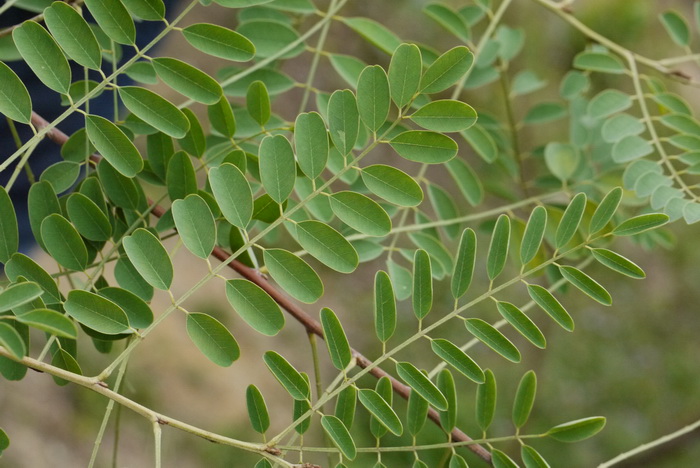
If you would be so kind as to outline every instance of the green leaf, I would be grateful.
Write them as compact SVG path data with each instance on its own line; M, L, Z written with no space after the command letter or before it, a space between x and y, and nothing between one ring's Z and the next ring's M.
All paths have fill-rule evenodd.
M145 328L153 323L153 313L147 303L137 295L127 290L116 287L106 287L98 291L99 295L106 298L115 303L126 313L129 323L132 328L141 329Z
M411 101L418 91L422 72L422 61L420 49L414 44L408 44L404 43L397 47L392 56L388 71L388 77L392 99L398 108L402 108Z
M313 180L321 175L327 164L329 152L329 145L328 134L322 116L314 111L309 113L302 113L297 116L294 128L294 142L299 166L306 176Z
M574 236L579 226L586 206L587 200L585 193L581 192L576 195L571 201L565 211L556 230L555 241L555 245L556 249L560 249L568 244Z
M468 42L470 39L470 34L469 27L465 19L455 11L449 7L439 3L433 3L423 7L423 12L434 20L448 31L464 42Z
M45 246L50 255L60 264L65 268L77 271L82 271L86 268L88 259L88 253L85 244L77 230L65 218L58 214L52 214L43 220L41 226L41 236Z
M24 84L14 71L2 62L0 62L0 82L4 83L0 90L0 113L13 120L27 124L31 121L32 105L31 98Z
M338 393L336 401L336 405L334 411L335 416L342 421L346 428L351 428L353 423L355 414L357 397L357 389L353 386L347 386Z
M122 0L127 9L135 16L144 20L153 21L159 21L164 19L165 13L165 5L163 0Z
M215 4L216 3L225 7L232 8L243 8L251 6L259 5L271 2L272 0L215 0Z
M260 162L260 171L261 181L268 194L278 203L284 202L289 196L294 188L296 168L292 146L283 135L265 136L260 144L259 154Z
M681 47L686 47L690 44L691 36L690 30L688 24L682 15L675 11L667 11L659 15L659 19L662 23L666 31L674 42Z
M397 372L400 378L438 410L443 411L448 410L448 404L446 398L435 385L419 370L415 366L409 362L400 362L396 364Z
M253 119L262 127L269 121L271 113L269 94L265 85L262 81L254 81L249 85L246 97L246 104L248 112Z
M250 60L255 56L256 50L252 42L242 35L224 27L212 24L202 23L198 23L189 26L183 29L182 33L185 39L195 48L209 55L233 61L246 61Z
M549 142L545 148L545 162L550 172L561 181L565 181L571 178L579 164L580 156L578 151L573 145L554 142Z
M216 242L216 226L214 218L208 205L199 195L191 194L183 199L179 199L174 201L171 208L175 225L185 246L195 255L204 259L208 258L215 246Z
M378 65L366 67L360 75L358 80L357 89L357 105L360 117L371 132L377 132L387 119L391 103L388 76L382 67Z
M442 369L438 375L437 382L437 387L442 395L444 395L448 406L447 410L439 412L440 419L440 423L444 430L448 432L452 432L456 425L458 411L457 392L453 375L449 369Z
M474 60L474 55L466 46L458 46L451 49L440 56L430 65L421 79L420 88L420 93L431 94L438 93L448 88L460 80L473 64Z
M43 84L55 91L62 94L68 94L71 81L71 71L67 59L56 42L44 28L34 21L26 21L12 31L12 38L21 56ZM27 99L23 95L21 99Z
M40 180L42 181L46 180L52 185L56 193L62 193L72 187L80 175L81 167L79 163L68 161L58 161L47 168L41 173Z
M415 390L411 390L409 395L407 407L407 431L413 436L417 435L425 424L429 408L429 403L419 394Z
M537 384L537 380L534 371L530 370L524 374L520 381L515 398L512 413L512 419L517 429L521 428L527 421L530 415L535 399Z
M197 117L191 109L187 108L183 108L183 112L189 121L189 129L185 137L179 140L179 144L182 149L192 155L201 158L206 150L206 142L204 132L200 123Z
M173 58L159 57L152 61L157 74L164 83L173 89L189 98L207 105L211 105L217 103L223 94L221 87L215 80L205 73L194 67L182 61Z
M391 220L386 212L381 206L371 199L359 193L351 191L341 191L330 196L330 205L333 212L339 219L349 226L358 231L371 236L385 236L390 233L392 226Z
M73 290L68 293L68 298L64 304L66 313L82 324L100 333L108 335L114 335L127 332L130 328L128 318L125 312L114 302L108 299L87 291L79 290Z
M333 365L339 370L343 370L350 364L352 357L351 350L347 338L340 322L335 314L331 309L323 308L320 316L324 337Z
M344 23L375 46L386 53L391 55L397 47L401 44L401 40L398 36L381 24L373 20L362 17L354 18L340 18Z
M379 270L375 276L374 288L375 308L375 329L378 339L384 343L392 336L396 328L397 318L396 301L392 283L389 276L386 272Z
M493 230L487 257L487 271L489 279L492 281L502 272L506 262L508 254L510 239L510 218L502 213L498 219Z
M341 420L334 416L330 415L325 415L321 417L321 424L324 430L334 444L340 451L344 457L353 460L356 456L356 446L348 430Z
M420 108L410 116L411 120L420 126L426 129L438 132L458 132L466 130L476 122L477 118L476 111L469 105L460 101L452 100L438 100L429 103Z
M55 282L49 274L33 260L25 255L20 253L14 253L10 259L5 265L5 273L10 280L14 282L18 281L20 277L39 284L45 293L42 297L45 303L49 304L61 302L61 295Z
M451 291L453 298L458 299L466 293L472 281L474 271L477 245L477 240L475 232L470 228L466 228L462 233L454 266L451 283Z
M52 356L51 365L82 376L82 371L79 364L71 354L62 348L57 348ZM54 376L53 379L57 385L63 386L68 384L69 381Z
M284 357L273 351L267 351L264 355L263 359L266 365L275 377L290 395L296 400L306 400L310 398L310 390L308 382L302 376Z
M135 44L136 31L134 23L128 11L120 0L85 0L85 4L97 23L107 36L115 42L122 44L130 45Z
M19 242L18 226L17 219L13 204L7 192L4 187L0 186L0 263L7 263L11 256L18 250ZM0 82L2 78L0 75Z
M608 53L596 52L582 52L577 54L573 63L574 67L584 70L593 71L604 73L617 74L621 74L626 72L626 69L623 63L619 58Z
M224 367L230 366L240 355L240 350L237 342L225 326L213 317L203 313L188 313L186 327L188 336L196 346L209 360L218 365Z
M612 299L609 293L597 282L592 278L577 268L569 266L560 266L559 270L563 277L577 288L590 297L603 305L610 306L612 303Z
M360 389L358 397L362 405L385 427L395 435L400 436L403 432L403 427L399 418L391 407L376 391L369 389Z
M66 205L67 212L70 219L77 229L80 234L87 239L98 242L110 240L112 232L112 227L109 220L101 208L89 198L81 193L73 193L68 198Z
M419 320L425 318L432 308L433 300L433 290L431 264L429 255L425 250L419 249L415 251L413 266L413 300L412 304L414 313Z
M2 455L2 452L8 448L10 444L10 440L6 433L3 429L0 429L0 455Z
M35 238L41 247L45 249L41 234L41 224L45 218L52 214L61 214L61 209L56 195L51 184L47 181L41 181L32 184L29 190L27 203L28 204L30 227Z
M468 378L478 384L484 383L484 373L477 363L468 356L465 352L448 340L442 339L435 339L431 341L431 347L434 353L446 362Z
M101 49L91 28L78 11L69 5L61 2L53 2L50 7L44 10L44 19L47 27L55 39L68 56L80 65L92 69L99 70L101 66Z
M254 283L244 279L233 279L226 282L226 295L230 304L241 317L247 323L258 332L268 336L274 336L284 327L285 321L284 316L276 302L262 289Z
M468 466L466 460L461 456L455 453L453 453L450 457L448 468L468 468Z
M584 440L591 437L601 431L604 427L606 423L606 418L598 416L599 417L590 417L572 421L558 425L547 431L546 435L560 442L576 442Z
M389 202L401 206L417 206L423 201L423 192L419 185L408 175L402 171L391 166L378 164L362 168L362 180L371 192Z
M270 423L269 413L268 412L263 395L255 385L249 385L246 390L246 403L248 414L253 430L261 434L265 433L269 427Z
M528 293L533 301L564 329L570 332L574 330L574 321L558 300L546 289L539 285L529 284L527 285Z
M439 220L444 221L452 221L460 216L460 213L456 203L450 193L439 186L434 184L428 184L428 190L429 198ZM449 238L454 239L460 234L461 228L460 223L452 223L442 227Z
M437 164L444 163L452 159L456 156L458 148L456 142L447 136L440 133L425 131L407 131L398 135L391 140L390 144L397 153L408 160L429 164Z
M591 250L594 257L597 261L605 266L626 276L637 279L642 279L646 277L646 275L640 267L628 259L610 250L602 248L595 248Z
M493 449L491 453L492 455L492 460L494 468L518 468L518 466L508 455L501 451L497 449Z
M539 348L542 349L546 347L546 340L542 333L534 322L521 311L521 310L511 303L498 301L497 306L500 314L518 331L534 345Z
M488 430L494 418L497 399L497 387L495 377L491 370L487 369L484 373L485 381L477 387L475 408L476 420L478 425L484 433Z
M523 124L530 125L541 124L551 122L563 118L568 114L565 106L558 102L542 102L532 107L527 113L523 119Z
M12 354L16 359L20 360L24 358L27 352L25 342L15 328L3 320L0 324L0 344Z
M648 155L654 152L654 149L648 141L636 135L629 135L616 142L613 147L612 152L612 158L615 163L625 163Z
M345 156L351 152L359 134L360 125L359 120L360 117L355 96L350 90L337 90L331 95L328 105L329 127L331 140L342 156Z
M222 95L222 98L215 104L208 106L208 117L212 128L226 137L231 138L234 136L236 129L236 123L234 114L230 103L226 97Z
M669 219L668 215L659 213L653 213L651 214L640 215L629 219L623 222L612 231L612 234L616 236L629 236L634 235L651 230L669 223Z
M244 175L239 168L230 163L225 163L220 166L213 168L209 171L209 181L214 196L226 220L235 226L245 229L251 219L253 212L253 201L251 189Z
M632 101L629 95L620 91L612 89L608 89L602 91L589 101L587 112L589 117L593 119L602 119L616 113L627 109L632 106Z
M591 235L596 233L603 229L610 221L615 213L620 203L624 191L619 187L615 187L605 196L596 209L591 219L589 227L589 231Z
M85 118L87 135L89 139L95 147L110 164L125 177L133 177L143 169L143 160L139 152L131 141L122 130L110 121L102 117L94 115L89 115Z
M309 400L293 400L293 421L296 421L311 410L311 405ZM312 418L307 417L299 423L295 425L294 429L298 434L303 435L310 427ZM310 386L310 380L308 376L305 372L301 372L302 377L308 386Z
M533 259L539 250L543 239L545 230L547 223L547 209L543 206L537 206L532 212L528 220L521 244L520 255L521 264L525 265Z
M267 58L277 54L281 51L286 49L300 38L298 32L288 25L277 21L261 20L251 20L241 24L238 28L238 32L247 38L254 45L257 58ZM290 49L277 57L282 59L295 57L300 54L305 50L305 46L303 42L299 42Z
M168 191L168 195L172 201L182 199L189 195L197 193L197 185L196 172L190 156L185 151L177 151L170 159L166 173L166 183Z
M450 174L457 184L460 190L466 199L472 206L476 206L482 202L484 195L484 190L475 172L466 162L459 158L454 158L445 164Z
M121 208L132 210L137 210L141 201L139 191L134 179L128 178L117 171L106 159L102 159L98 164L97 169L97 173L107 196L113 204Z
M462 136L484 161L490 164L494 162L498 158L499 150L494 139L484 127L480 125L474 125L465 131L459 132Z
M185 114L167 100L156 94L144 88L131 86L119 87L119 94L124 105L129 110L135 115L153 127L174 138L184 138L190 128L190 124Z
M526 468L550 468L550 466L544 458L533 448L524 444L521 448L521 457L524 463Z
M367 66L367 64L361 60L351 55L335 54L330 54L329 58L331 65L338 75L346 81L352 88L357 88L359 77L362 72Z
M466 320L465 325L468 331L494 351L510 361L516 363L521 361L521 355L517 348L498 330L488 323L480 319L474 318Z
M637 118L625 113L622 113L614 116L606 120L601 129L601 134L604 140L609 143L615 143L625 137L632 135L637 135L643 132L646 128L644 124Z
M331 227L321 222L312 220L300 222L296 224L297 241L309 254L330 268L342 273L350 273L354 271L359 263L359 258L357 253L350 243L337 231Z
M47 309L36 309L17 316L17 320L21 323L41 330L53 335L66 338L73 339L77 339L77 330L73 322L65 316L53 310ZM32 284L30 283L19 283L22 284Z
M25 281L11 285L6 289L0 292L0 312L8 311L27 303L28 303L39 297L43 294L42 288L37 283Z
M168 290L172 284L173 276L173 265L167 252L157 237L147 230L142 228L134 230L133 234L123 239L123 246L129 259L132 263L140 275L152 286L158 289L164 290Z
M293 297L298 300L305 303L315 303L323 294L324 288L321 280L317 273L303 260L290 252L280 249L265 249L264 254L265 264L272 278L288 293Z

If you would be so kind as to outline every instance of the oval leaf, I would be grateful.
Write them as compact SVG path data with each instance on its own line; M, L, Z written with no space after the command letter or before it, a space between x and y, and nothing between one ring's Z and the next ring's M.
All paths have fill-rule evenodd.
M330 205L333 212L339 219L349 226L358 231L371 236L386 236L391 230L391 220L386 212L379 204L367 197L359 193L350 191L341 191L330 196Z
M521 358L520 352L506 337L490 324L480 319L473 318L466 320L465 325L468 331L493 350L505 358L512 362L520 362Z
M288 293L293 297L298 300L305 303L314 303L323 295L324 289L322 281L316 272L303 260L292 253L282 249L266 249L264 252L264 260L271 277Z
M541 286L532 284L527 284L528 293L533 301L564 329L570 332L574 330L574 322L570 315L560 303L548 290Z
M342 273L350 273L354 271L359 263L359 258L357 253L350 243L337 231L331 227L319 221L304 221L296 224L296 233L299 244L312 256L330 268Z
M336 447L337 447L346 459L353 460L356 456L356 446L348 430L341 420L334 416L330 415L325 415L321 417L321 424L324 430Z
M130 329L128 318L125 312L115 303L105 298L91 292L80 290L73 290L68 293L68 297L64 305L67 314L82 324L100 333L108 335L114 335L126 332Z
M95 147L113 167L123 175L130 178L133 177L143 169L143 160L139 152L131 141L122 130L117 127L114 123L102 117L94 115L88 115L86 118L86 129L88 138Z
M37 309L17 316L18 321L27 325L44 331L50 334L66 338L73 339L77 339L77 330L74 323L66 316L53 310L47 309Z
M215 364L224 367L230 366L240 355L239 347L236 341L226 327L213 317L203 313L190 313L187 317L186 327L188 336L202 353Z
M65 56L56 42L44 28L34 21L26 21L12 31L12 38L21 56L36 75L46 86L61 94L68 94L71 82L71 69Z
M244 36L236 32L218 25L202 23L198 23L189 26L183 29L182 33L185 38L192 46L209 55L233 61L247 61L252 59L255 55L255 46Z
M257 331L268 336L274 336L282 329L285 323L284 317L277 303L261 288L248 280L242 279L227 280L226 287L226 295L229 302L234 309L244 320L248 324Z
M93 31L77 10L69 5L61 2L53 2L50 7L44 10L44 17L45 23L51 33L63 50L69 57L82 66L96 70L100 69L102 59L100 47Z
M225 163L218 167L211 169L209 173L209 181L214 196L226 220L235 226L245 229L252 217L253 211L253 199L251 190L247 180L239 168L230 163Z
M340 322L335 314L331 309L323 308L320 315L324 337L333 365L339 370L343 370L349 365L352 358L351 350L344 331Z
M393 286L389 276L386 272L379 270L375 276L374 292L375 304L375 329L378 339L384 343L392 336L396 328L397 313L396 310L396 301Z
M450 138L440 133L425 131L407 131L398 135L391 140L390 144L397 153L408 160L429 164L439 164L444 163L452 159L456 156L458 148L457 143Z
M155 93L144 88L131 86L119 87L119 95L126 108L138 117L150 125L171 137L179 139L185 137L190 127L189 121L183 112L168 101Z
M487 271L489 279L492 281L502 272L506 262L508 254L510 239L510 220L508 216L504 215L500 215L493 230L487 257Z
M261 181L269 196L278 203L284 202L289 196L294 188L296 168L292 146L284 136L280 135L266 136L260 144L259 155L260 173Z
M388 78L386 73L382 67L378 65L366 67L360 75L358 80L357 89L357 105L361 119L371 132L376 132L385 122L389 112L391 102Z
M28 303L39 297L43 294L43 290L37 283L25 281L10 286L6 289L0 292L0 312L8 311L20 306Z
M669 215L658 213L653 213L637 216L629 219L623 222L612 231L612 234L616 236L629 236L641 233L664 225L669 222Z
M520 255L521 263L524 265L530 262L535 256L539 250L543 239L545 230L547 223L547 209L543 206L537 206L532 212L528 220L521 244Z
M314 179L321 175L327 164L329 153L329 146L328 133L321 115L315 112L309 113L302 113L297 116L294 128L294 140L299 166L307 177Z
M360 389L358 396L361 403L383 426L394 434L400 436L403 432L403 427L399 418L391 407L376 391L369 389Z
M249 417L252 426L255 431L261 434L265 433L269 427L270 423L269 415L263 395L255 385L249 385L246 390L246 403Z
M527 421L533 407L536 393L537 381L535 373L531 370L524 374L520 381L515 398L512 413L512 419L516 428L521 428Z
M101 208L89 198L81 193L74 193L68 197L66 205L68 215L80 234L87 239L98 242L110 240L112 232L112 227L109 220Z
M409 116L411 120L420 126L428 130L439 132L458 132L466 130L476 122L477 118L477 114L475 110L467 104L460 101L452 100L439 100L428 103Z
M130 261L141 276L152 286L158 289L164 290L168 290L172 284L173 276L173 266L167 251L165 249L158 238L149 231L140 227L130 236L123 238L123 246Z
M194 67L182 61L172 58L160 57L153 60L153 64L157 74L164 83L176 91L195 101L210 105L217 103L223 94L222 88L215 80L205 73Z
M181 238L187 249L197 256L204 259L208 258L215 246L216 242L216 226L214 218L206 201L198 195L192 194L183 199L175 200L171 208L174 221Z
M0 263L7 263L11 256L18 250L19 242L18 224L16 215L13 204L7 192L4 187L0 186ZM2 79L0 72L0 82Z
M609 293L597 282L589 276L577 268L569 266L560 266L559 271L565 279L591 298L604 305L609 306L612 304L612 299Z
M393 167L385 165L372 165L362 169L362 180L371 192L389 202L401 206L417 206L423 201L423 192L419 185L408 175L402 171Z
M420 49L414 44L407 44L403 43L394 52L392 56L388 71L388 76L392 100L401 109L412 100L417 92L420 83L422 71L422 61Z
M345 156L350 153L357 140L359 133L359 113L355 96L350 90L337 90L331 96L328 103L329 129L331 139L341 155Z
M586 205L587 199L585 193L579 193L571 201L565 211L557 228L555 239L555 245L557 249L560 249L570 242L576 233L580 224Z
M458 46L441 55L430 65L421 79L420 88L421 93L429 94L438 93L448 88L462 78L472 65L474 61L474 55L466 46Z
M128 11L120 0L85 0L85 3L97 23L107 36L115 42L122 44L131 45L135 43L136 30L135 25Z
M290 395L296 400L307 400L310 396L310 390L308 382L304 378L284 357L273 351L267 351L263 357L265 364L275 377Z
M82 271L86 268L88 259L88 253L84 242L77 230L65 218L58 214L53 214L44 219L41 225L41 236L48 252L55 260L65 268L77 271Z
M13 120L27 124L31 121L32 105L31 98L24 84L12 69L0 61L0 81L3 85L0 89L0 113Z
M484 373L477 363L468 356L465 352L448 340L442 339L434 339L431 343L431 347L434 353L465 376L476 383L480 384L484 383Z
M601 431L604 427L606 423L606 418L600 417L591 417L568 422L556 426L551 429L545 434L554 439L563 442L577 442L591 437Z
M430 381L427 376L420 371L412 364L408 362L400 362L396 364L396 369L399 376L405 382L425 399L433 406L440 411L444 411L448 409L448 403L444 396L440 391L437 386Z
M20 360L24 358L27 352L25 343L21 336L14 327L3 321L0 324L0 344L12 354L16 359Z

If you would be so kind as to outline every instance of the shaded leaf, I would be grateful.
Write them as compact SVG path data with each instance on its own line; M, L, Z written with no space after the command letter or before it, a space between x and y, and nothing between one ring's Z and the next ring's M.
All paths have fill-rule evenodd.
M502 214L498 218L493 231L487 257L487 271L489 279L492 281L503 271L508 254L510 239L510 218Z
M350 90L337 90L332 94L328 103L329 128L331 139L341 155L348 155L352 150L354 145L358 138L360 126L359 121L359 113L355 96Z
M328 134L322 117L316 112L302 113L297 116L294 128L294 142L296 150L299 167L310 179L314 179L321 175L327 164L329 152L329 145Z
M251 219L253 212L253 202L252 193L249 184L244 175L239 168L230 163L225 163L220 166L213 168L209 172L209 181L214 196L226 220L235 226L245 229Z
M409 362L400 362L396 364L396 369L399 377L437 409L443 411L447 410L448 404L446 398L435 385L419 370L415 366Z
M323 308L320 315L324 337L333 365L339 370L345 369L350 363L352 356L351 350L344 331L340 322L335 314L331 309Z
M574 322L570 315L555 297L546 289L539 285L529 284L527 285L528 293L533 301L564 329L570 332L574 330Z
M497 399L497 387L495 377L492 370L488 369L484 372L485 382L477 387L475 410L477 424L483 432L486 432L490 426L494 418Z
M385 122L389 112L391 102L389 84L387 74L381 66L375 65L365 68L359 77L357 87L357 105L360 117L371 132L376 132Z
M536 374L531 370L524 374L520 381L514 401L512 413L512 419L516 428L521 428L527 421L530 415L535 399L537 384Z
M0 263L7 263L11 256L18 250L19 242L18 226L17 219L13 204L7 192L4 187L0 186ZM0 82L2 78L0 75Z
M139 152L131 141L122 130L110 121L102 117L94 115L87 115L85 120L87 135L89 139L95 147L110 164L113 167L123 175L130 178L133 177L143 169L143 161Z
M330 415L325 415L321 417L321 424L324 430L336 447L340 450L344 457L353 460L356 456L356 449L355 444L348 430L341 420L334 416Z
M246 390L246 403L249 419L254 430L263 435L269 427L270 423L269 415L264 398L259 389L254 385L249 385Z
M89 198L81 193L73 193L68 198L66 205L68 215L80 234L87 239L95 241L106 241L110 239L112 232L112 227L107 217L101 208Z
M281 203L287 199L291 193L294 187L296 169L292 147L288 140L283 135L276 135L274 136L267 136L262 140L259 151L260 157L260 171L261 181L268 194L278 203Z
M218 25L203 23L197 23L189 26L183 29L182 33L185 38L192 46L209 55L234 61L247 61L251 59L255 56L256 50L252 42L242 35L236 32Z
M34 21L25 21L12 31L12 38L17 49L22 57L42 83L58 93L65 94L69 92L71 80L71 71L67 59L56 42L44 28ZM4 72L4 77L12 76ZM21 92L21 88L15 86L15 88ZM26 97L21 94L22 100Z
M183 138L189 129L190 124L186 116L176 107L168 101L160 96L144 88L131 86L119 87L119 94L126 108L138 117L153 127L174 138Z
M204 104L211 105L217 103L222 96L223 92L220 85L210 76L189 64L174 58L158 57L152 61L157 74L164 83L175 90L191 99Z
M374 310L375 314L375 329L378 339L384 343L392 336L396 328L397 314L395 297L392 282L389 276L386 272L380 270L375 274L374 290L375 306Z
M31 121L32 103L31 98L25 86L13 70L0 61L0 81L3 85L0 89L0 113L13 120L27 124Z
M362 194L351 191L341 191L330 196L330 205L333 212L344 223L360 232L372 236L385 236L390 233L392 225L390 218L384 209L374 201Z
M27 281L13 284L0 292L0 312L3 312L11 310L28 303L39 297L43 294L42 288L36 283Z
M224 367L230 366L240 355L239 347L236 341L226 327L213 317L203 313L189 313L187 317L187 322L186 326L188 335L193 342L197 347L209 360L218 365Z
M283 357L274 351L267 351L264 355L263 359L266 365L275 377L290 395L296 400L307 400L310 396L309 384L297 370Z
M369 389L360 389L358 396L361 403L380 423L395 435L400 436L403 432L403 427L399 418L391 407L376 391Z
M41 236L48 252L55 260L65 268L77 271L82 271L86 268L88 260L88 253L85 244L77 230L65 218L58 214L52 214L43 220L41 226Z

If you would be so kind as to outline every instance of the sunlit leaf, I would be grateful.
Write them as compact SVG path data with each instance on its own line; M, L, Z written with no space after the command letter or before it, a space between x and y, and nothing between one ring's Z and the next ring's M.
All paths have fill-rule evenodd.
M164 57L158 57L152 61L157 74L164 83L175 90L191 99L204 104L211 105L217 103L223 94L221 87L215 80L205 73L191 65L177 59Z
M398 135L391 140L390 144L399 155L409 160L429 164L438 164L447 162L456 156L458 147L455 141L441 133L426 131L407 131Z
M360 125L359 121L360 117L355 96L350 90L337 90L332 94L328 104L329 126L331 140L342 156L349 154L357 140L359 133Z
M402 171L391 166L378 164L362 168L362 180L371 192L389 202L401 206L415 206L421 203L423 199L423 192L419 185L408 175Z

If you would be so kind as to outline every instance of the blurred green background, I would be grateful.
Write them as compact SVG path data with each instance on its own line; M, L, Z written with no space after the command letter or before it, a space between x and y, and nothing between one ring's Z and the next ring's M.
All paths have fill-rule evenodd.
M608 417L607 428L592 440L570 445L540 439L532 443L555 467L588 468L638 445L700 419L700 312L700 251L696 247L697 227L677 222L670 228L677 237L675 249L648 251L622 240L617 250L637 262L648 274L642 282L618 276L596 265L589 272L608 288L615 302L606 309L574 290L561 299L577 322L573 335L553 325L541 314L533 313L548 339L548 349L542 352L524 344L522 365L510 364L481 347L474 348L475 359L496 373L500 399L492 435L511 435L510 411L517 382L525 371L533 368L538 376L538 398L526 433L542 432L557 423L599 414ZM245 407L245 387L252 382L263 390L272 418L271 434L291 423L291 402L262 365L261 353L270 348L283 353L298 368L311 372L309 345L302 328L290 319L285 330L273 339L247 333L244 325L230 312L219 282L189 301L186 308L214 314L232 329L244 351L241 359L230 368L220 369L206 360L187 339L183 316L173 316L141 345L130 362L125 392L132 398L156 410L201 427L238 438L260 440L249 428ZM0 382L0 422L13 441L0 462L1 467L86 466L107 400L75 386L57 387L49 377L31 371L22 382ZM510 67L513 73L528 67L549 82L543 90L518 100L515 113L521 117L533 103L558 97L559 82L587 40L534 1L517 0L506 15L504 23L524 30L527 37L524 49ZM578 0L571 7L580 20L618 43L652 58L685 54L664 33L656 15L672 7L692 19L692 1ZM353 276L346 277L324 270L327 293L318 305L304 307L316 317L321 306L332 307L342 319L352 344L371 358L380 353L370 326L372 309L371 280L382 262L363 264ZM413 0L351 1L341 14L374 18L398 33L405 40L417 40L443 51L458 43L420 11L429 2ZM164 427L164 467L226 467L253 466L256 458ZM127 411L122 411L118 466L139 467L152 464L152 437L149 423ZM695 433L618 466L671 468L699 466L700 433ZM344 25L334 23L325 50L358 56L368 63L388 64L388 57L365 43ZM480 434L473 420L474 384L458 377L459 426L474 437ZM502 97L497 84L465 94L465 100L479 110L503 117ZM565 124L525 129L521 134L524 149L531 149L551 139L565 141L567 128ZM207 270L181 251L175 260L178 273L176 290L185 291L192 278L200 278ZM235 28L235 12L214 7L197 9L188 22L209 21ZM214 74L222 64L197 55L183 56L180 42L168 43L159 53L181 57ZM324 60L316 85L327 91L346 86ZM437 284L433 316L452 309L447 283ZM89 375L99 372L110 360L84 346L82 358L92 360L83 370ZM95 466L111 466L114 415ZM366 412L359 410L354 429L358 446L374 445L370 434L357 429L368 427ZM291 75L302 81L309 66L309 53L283 67ZM413 332L415 325L408 300L399 305L403 326L396 338ZM434 366L426 344L422 342L403 357ZM441 431L428 422L418 440L425 443L445 441ZM293 115L301 92L284 94L274 105L279 109L289 104L288 118ZM413 455L384 455L383 460L388 467L408 467ZM697 89L668 85L695 106L698 102ZM438 468L449 453L445 451L426 452L425 461ZM609 82L596 81L594 85L630 88L629 79L617 78ZM469 339L465 329L443 330L459 344ZM492 304L483 304L473 314L495 320ZM304 439L312 446L321 443L317 424ZM153 308L157 315L167 303L163 296L155 299ZM375 457L359 458L354 466L372 466ZM485 466L465 449L459 450L475 466ZM518 448L515 443L497 447L517 456ZM694 64L681 68L694 76L700 75ZM397 413L404 414L405 403L395 398ZM386 444L410 444L386 435ZM327 383L334 375L326 365L322 374ZM324 456L304 459L328 466ZM472 291L484 290L487 284L473 284ZM467 1L444 2L460 8ZM520 305L522 295L507 299ZM474 209L460 206L465 215ZM693 44L700 45L696 30ZM373 387L371 378L361 383ZM430 177L442 177L437 170Z

